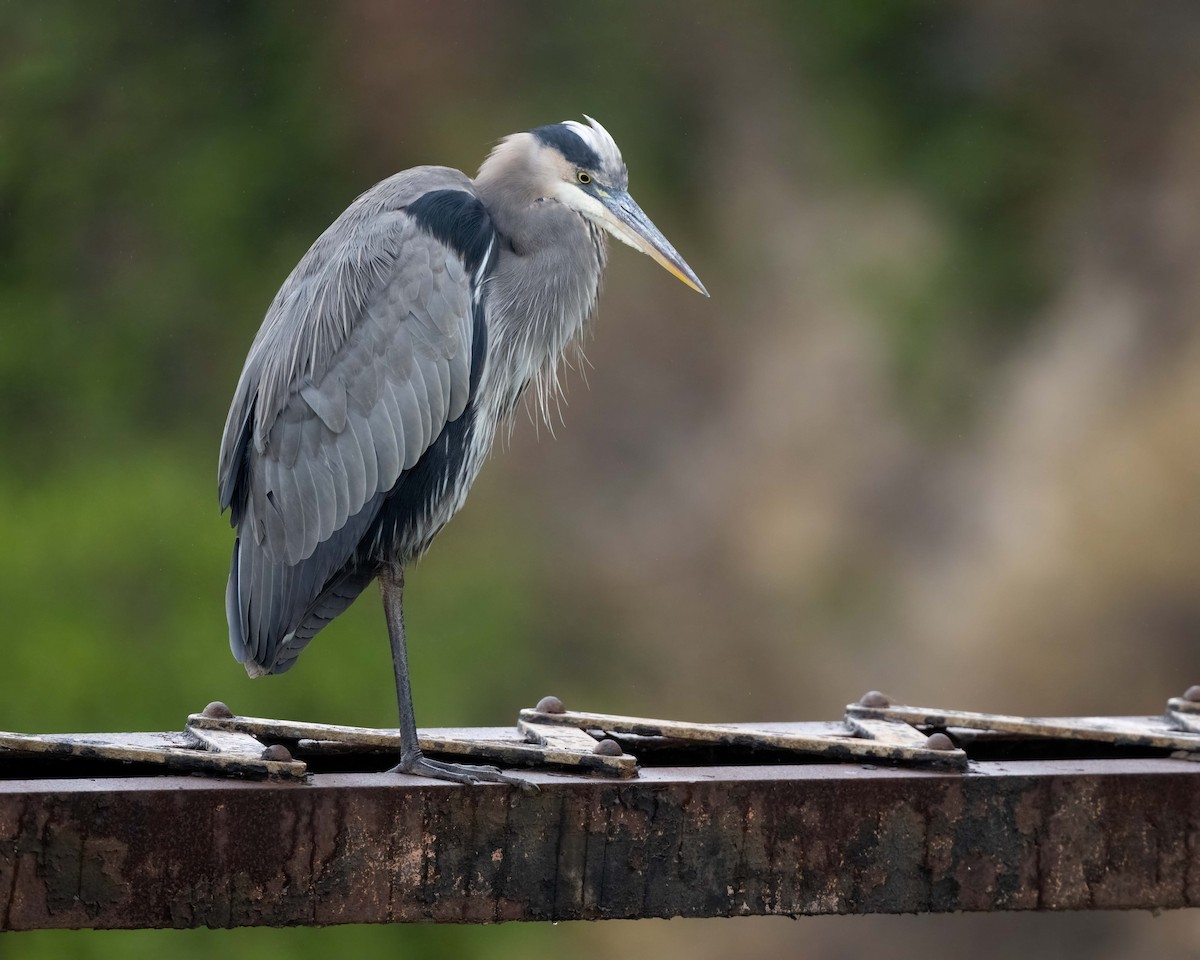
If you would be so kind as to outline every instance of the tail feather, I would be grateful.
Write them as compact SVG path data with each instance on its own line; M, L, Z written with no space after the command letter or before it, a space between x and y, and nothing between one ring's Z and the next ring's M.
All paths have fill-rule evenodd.
M284 637L277 649L274 663L262 673L280 674L290 669L299 655L315 635L337 616L346 610L369 584L374 577L374 571L355 568L345 573L327 588L306 611L298 626Z
M240 538L235 538L225 599L231 651L236 660L246 666L247 672L252 676L261 675L255 672L257 665L253 663L246 639L246 620L240 600L239 585L239 558Z
M377 514L382 496L378 496L317 548L311 556L293 565L273 558L251 537L238 537L235 542L226 593L226 606L231 652L252 677L287 671L308 642L331 620L346 609L374 578L377 565L358 556L358 547Z

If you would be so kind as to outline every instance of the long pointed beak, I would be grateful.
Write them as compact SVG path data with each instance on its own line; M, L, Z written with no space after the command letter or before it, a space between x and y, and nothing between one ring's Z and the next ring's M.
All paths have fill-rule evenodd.
M693 289L707 297L709 294L697 276L661 232L650 220L626 190L609 192L602 190L597 192L598 197L605 209L604 225L613 235L635 249L649 256L669 272Z

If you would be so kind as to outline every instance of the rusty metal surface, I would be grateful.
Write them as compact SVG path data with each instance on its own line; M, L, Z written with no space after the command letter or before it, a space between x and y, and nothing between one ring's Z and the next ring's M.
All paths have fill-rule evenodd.
M542 791L531 797L501 785L467 787L390 774L317 774L307 784L180 777L0 782L0 929L281 925L403 921L490 922L499 920L1043 909L1173 908L1200 905L1200 767L1165 758L975 762L968 773L842 764L645 768L635 781L530 772Z

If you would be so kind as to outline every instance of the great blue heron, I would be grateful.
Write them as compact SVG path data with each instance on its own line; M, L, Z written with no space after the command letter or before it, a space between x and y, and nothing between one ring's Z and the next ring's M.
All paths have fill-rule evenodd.
M285 672L313 637L378 577L389 631L399 706L400 771L462 782L513 781L494 768L443 763L423 757L419 748L408 673L402 603L403 573L461 506L493 442L498 422L512 412L529 383L549 391L564 350L592 315L606 258L606 232L646 254L699 293L708 294L694 273L628 194L626 168L616 143L600 124L588 117L514 134L497 144L473 180L453 168L424 166L398 173L361 194L312 245L275 296L248 354L225 425L219 464L219 499L237 531L226 598L231 649L251 676Z

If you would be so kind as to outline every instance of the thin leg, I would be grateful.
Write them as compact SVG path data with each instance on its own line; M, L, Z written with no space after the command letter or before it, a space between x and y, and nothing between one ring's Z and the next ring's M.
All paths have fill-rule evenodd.
M462 783L476 783L482 781L500 782L518 786L524 790L537 789L532 783L504 774L495 767L449 763L425 758L420 750L411 691L406 649L406 640L402 604L404 577L402 568L386 568L379 576L393 659L399 709L399 724L401 743L400 763L390 772L414 774Z

